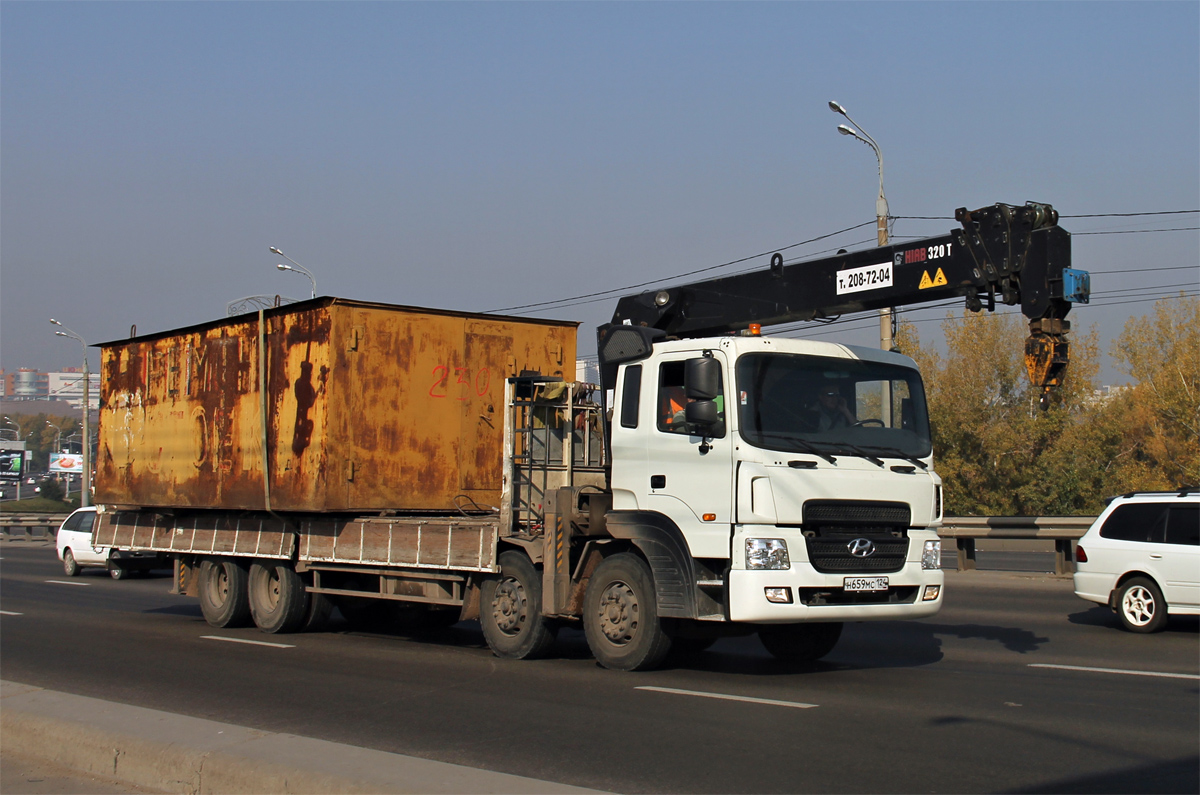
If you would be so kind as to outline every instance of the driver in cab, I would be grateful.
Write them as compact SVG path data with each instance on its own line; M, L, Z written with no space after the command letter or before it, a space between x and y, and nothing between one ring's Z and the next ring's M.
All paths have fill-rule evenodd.
M817 402L813 409L815 430L819 432L826 431L836 428L853 426L857 421L849 409L846 400L835 384L831 382L824 382L818 391Z

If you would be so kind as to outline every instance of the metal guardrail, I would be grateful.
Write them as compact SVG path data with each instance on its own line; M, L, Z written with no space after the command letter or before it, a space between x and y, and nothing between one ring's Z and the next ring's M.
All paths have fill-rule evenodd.
M0 530L7 539L14 540L19 537L30 542L36 538L54 538L61 523L71 514L67 513L56 514L52 513L0 513Z
M942 526L938 532L942 539L956 539L958 571L977 569L975 543L977 539L1055 540L1055 573L1068 574L1074 571L1073 542L1083 536L1097 517L1093 516L1046 516L1042 517L944 517Z
M959 571L976 570L976 539L1055 540L1055 570L1059 575L1074 572L1073 542L1081 537L1095 520L1095 516L995 517L949 517L944 517L938 536L944 539L955 539L957 549L957 567ZM28 541L36 537L53 538L59 525L70 514L29 514L9 513L0 515L0 529L10 540L18 533Z

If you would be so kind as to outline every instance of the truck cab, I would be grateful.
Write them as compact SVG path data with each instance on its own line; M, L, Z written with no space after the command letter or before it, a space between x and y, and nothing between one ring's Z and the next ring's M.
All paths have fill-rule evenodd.
M751 336L656 341L642 329L627 327L628 333L647 338L643 358L620 364L615 384L610 446L612 507L609 524L634 523L678 534L699 571L708 571L719 612L709 620L762 623L923 617L936 613L941 604L940 541L940 480L932 469L930 434L921 378L913 360L898 354L829 343Z

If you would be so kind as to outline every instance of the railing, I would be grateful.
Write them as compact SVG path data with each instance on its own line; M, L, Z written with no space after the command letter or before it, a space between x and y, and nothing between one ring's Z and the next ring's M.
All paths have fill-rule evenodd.
M0 529L7 538L12 539L19 537L29 541L39 538L54 538L60 524L71 514L67 513L56 514L50 513L2 513L0 517Z
M955 538L957 549L957 568L961 570L976 570L975 541L981 538L986 539L1055 540L1055 572L1060 575L1074 572L1073 541L1081 538L1097 517L1091 516L1049 516L1045 517L944 517L939 536L944 539Z
M977 539L1055 540L1055 573L1068 574L1074 571L1073 542L1081 537L1095 520L1094 516L1049 516L1045 517L944 517L938 536L944 539L954 539L957 547L957 567L960 571L977 569L975 543ZM11 539L19 534L28 541L37 538L53 538L59 525L69 514L11 514L0 514L0 530Z

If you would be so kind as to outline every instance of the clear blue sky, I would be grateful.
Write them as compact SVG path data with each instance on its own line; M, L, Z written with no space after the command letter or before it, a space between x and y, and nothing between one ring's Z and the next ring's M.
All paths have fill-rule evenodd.
M51 315L94 343L219 318L230 300L257 294L309 295L305 278L276 271L273 244L315 273L319 294L464 310L491 310L622 287L781 247L872 219L877 178L873 152L834 131L840 121L826 106L834 98L883 146L891 214L950 216L956 207L1045 200L1065 215L1200 209L1200 3L930 3L49 3L0 3L0 366L54 369L79 363L79 347L52 335ZM1094 324L1107 340L1153 304L1116 302L1168 294L1200 279L1197 231L1077 236L1075 266L1095 271L1094 292L1157 288L1110 298L1073 314L1078 328ZM1072 232L1196 227L1194 215L1063 220ZM581 353L593 350L593 328L613 311L611 299L541 312L582 322ZM899 220L895 235L941 234L954 222ZM847 331L846 341L872 344L876 333L870 318ZM869 228L799 252L873 240ZM1172 265L1190 270L1107 273Z

